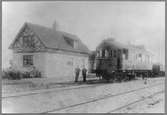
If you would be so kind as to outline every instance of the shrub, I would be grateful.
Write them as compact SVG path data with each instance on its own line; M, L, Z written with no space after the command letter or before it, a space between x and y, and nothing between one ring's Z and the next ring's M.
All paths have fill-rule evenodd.
M5 79L14 80L18 80L24 78L41 78L42 76L41 77L41 72L40 72L37 70L33 71L33 75L31 71L29 72L24 72L20 71L10 70L4 71L3 69L2 78Z

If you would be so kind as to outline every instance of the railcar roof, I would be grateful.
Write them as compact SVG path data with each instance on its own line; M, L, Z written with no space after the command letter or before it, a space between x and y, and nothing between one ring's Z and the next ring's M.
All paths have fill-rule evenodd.
M152 55L151 52L147 51L144 47L145 46L137 45L139 46L130 44L124 44L119 42L112 38L108 38L110 39L106 39L101 42L98 46L97 49L109 47L113 46L112 47L112 48L121 49L131 49L138 50L138 51Z

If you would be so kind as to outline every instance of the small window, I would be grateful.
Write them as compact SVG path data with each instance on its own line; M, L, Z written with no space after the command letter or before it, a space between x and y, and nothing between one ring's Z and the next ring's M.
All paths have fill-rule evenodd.
M77 49L78 47L78 42L76 41L74 41L74 48Z
M74 44L75 41L72 39L66 36L64 36L65 41L66 39L67 44L74 48L77 47L77 44Z
M35 43L33 38L28 36L24 37L23 38L23 46L27 48L27 47L30 48L35 48Z
M31 55L23 55L23 66L29 66L33 65L33 56Z

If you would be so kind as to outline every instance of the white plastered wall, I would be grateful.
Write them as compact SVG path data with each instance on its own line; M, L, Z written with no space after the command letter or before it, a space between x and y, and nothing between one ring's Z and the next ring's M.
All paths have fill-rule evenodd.
M47 54L43 53L39 53L41 52L37 53L13 53L13 61L12 59L13 63L13 67L17 70L24 71L28 71L32 69L32 65L31 67L24 67L23 64L23 55L33 55L33 64L36 68L37 69L42 73L43 76L45 72L44 73L45 69L44 71L45 59L45 55Z
M88 69L88 56L76 55L63 54L55 53L46 53L45 67L45 71L46 77L53 78L57 79L57 81L73 81L74 79L74 74L75 76L74 72L76 67L79 66L81 70L84 64L87 69Z

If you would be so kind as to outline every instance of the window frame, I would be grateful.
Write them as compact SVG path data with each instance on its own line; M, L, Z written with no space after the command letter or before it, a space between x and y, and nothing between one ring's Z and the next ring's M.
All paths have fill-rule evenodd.
M126 50L125 57L126 60L128 60L129 56L129 52L127 48Z
M29 66L33 66L34 65L33 60L33 55L23 55L23 66L25 67Z
M114 50L114 54L113 54L116 59L117 56L117 50Z
M113 50L111 48L110 53L110 57L113 57Z

